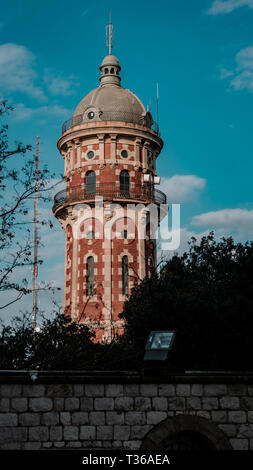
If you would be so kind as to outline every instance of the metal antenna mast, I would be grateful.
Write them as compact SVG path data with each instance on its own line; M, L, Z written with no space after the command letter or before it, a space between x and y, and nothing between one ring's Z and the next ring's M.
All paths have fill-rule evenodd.
M33 282L33 330L36 331L37 319L37 290L36 279L38 275L38 263L37 265L38 257L38 230L37 226L38 222L38 191L39 169L39 135L36 138L36 144L35 167L35 187L34 210L34 259Z
M159 120L158 105L159 99L158 86L158 82L157 84L157 132L159 132Z
M106 46L110 47L109 48L109 55L111 55L113 43L113 26L111 22L111 11L109 14L109 25L106 26Z

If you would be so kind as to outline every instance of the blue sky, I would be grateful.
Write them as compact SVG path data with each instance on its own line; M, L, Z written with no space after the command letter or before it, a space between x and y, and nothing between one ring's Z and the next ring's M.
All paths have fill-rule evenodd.
M122 86L135 92L146 107L151 99L153 117L156 121L156 83L159 82L159 124L164 147L158 161L158 173L162 178L161 189L168 194L169 202L181 202L182 236L181 250L185 248L187 239L192 235L199 237L213 228L218 236L232 234L237 241L252 239L253 219L252 178L253 168L252 152L253 66L253 0L180 0L154 1L103 2L40 0L9 0L1 5L0 36L0 93L12 103L16 109L9 120L11 138L35 145L36 134L41 138L41 160L59 174L63 171L63 162L56 148L56 141L60 137L62 122L71 117L76 106L89 91L99 85L99 66L107 52L105 44L105 30L110 8L114 27L114 53L121 63ZM51 246L57 241L57 256L45 247L43 254L45 261L41 274L62 286L62 276L64 237L60 234L57 222L54 230L46 235Z

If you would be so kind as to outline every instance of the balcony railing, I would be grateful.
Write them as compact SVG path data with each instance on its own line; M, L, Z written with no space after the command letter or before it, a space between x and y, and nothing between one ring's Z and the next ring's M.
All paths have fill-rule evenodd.
M139 115L141 114L134 113L127 111L118 110L114 111L108 111L104 110L99 116L99 121L119 121L124 122L135 123L146 126L154 130L159 135L159 128L157 123L152 120L148 117ZM90 122L96 122L96 119L89 121L84 120L83 113L72 117L63 123L62 128L62 135L69 129L80 124Z
M116 187L115 183L92 183L84 185L68 188L57 193L54 198L53 212L60 206L66 203L71 203L83 201L94 201L96 196L102 196L104 200L136 200L142 202L153 202L157 204L166 204L166 196L163 192L148 185L136 185L133 187Z

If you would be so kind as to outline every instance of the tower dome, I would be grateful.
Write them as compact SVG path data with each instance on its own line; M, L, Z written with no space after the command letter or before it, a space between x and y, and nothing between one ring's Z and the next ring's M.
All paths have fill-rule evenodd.
M121 78L119 74L121 67L117 58L110 54L104 58L100 67L101 74L100 79L100 86L92 91L82 99L75 111L72 118L71 126L94 121L118 121L135 123L151 127L153 122L150 112L147 112L142 102L134 93L127 89L121 88Z

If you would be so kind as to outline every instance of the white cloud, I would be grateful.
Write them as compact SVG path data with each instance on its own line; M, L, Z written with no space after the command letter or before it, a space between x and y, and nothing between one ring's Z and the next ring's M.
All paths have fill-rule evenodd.
M217 233L221 236L227 236L231 235L237 240L252 239L253 229L253 210L242 209L238 208L239 209L226 209L204 213L193 217L191 223L195 226L208 227L208 231L213 229L218 231Z
M206 180L195 175L175 175L169 178L161 178L161 185L157 188L166 193L168 199L168 203L181 203L186 202L195 198L199 191L203 190L206 184Z
M226 79L231 77L229 85L229 90L233 89L236 91L243 90L247 90L253 94L253 46L245 48L241 50L236 54L235 59L236 65L233 71L228 70L223 68L221 70L220 79Z
M215 0L211 6L207 11L206 13L210 15L214 15L230 13L236 9L240 7L247 6L251 9L253 9L253 0L229 0L225 1L219 0Z
M55 75L54 72L50 71L51 70L46 69L44 75L44 81L50 93L54 95L60 95L67 96L71 95L75 93L75 88L79 85L76 81L76 78L72 75L66 78L59 75Z
M24 46L11 43L0 45L0 85L3 90L13 92L22 92L41 101L45 101L47 98L42 89L34 83L36 82L37 75L34 69L35 56Z
M47 105L41 106L37 108L26 107L23 103L18 103L17 105L13 104L14 110L11 116L11 119L18 121L31 119L32 118L46 118L50 117L61 118L65 118L71 115L71 111L64 107L60 105Z

